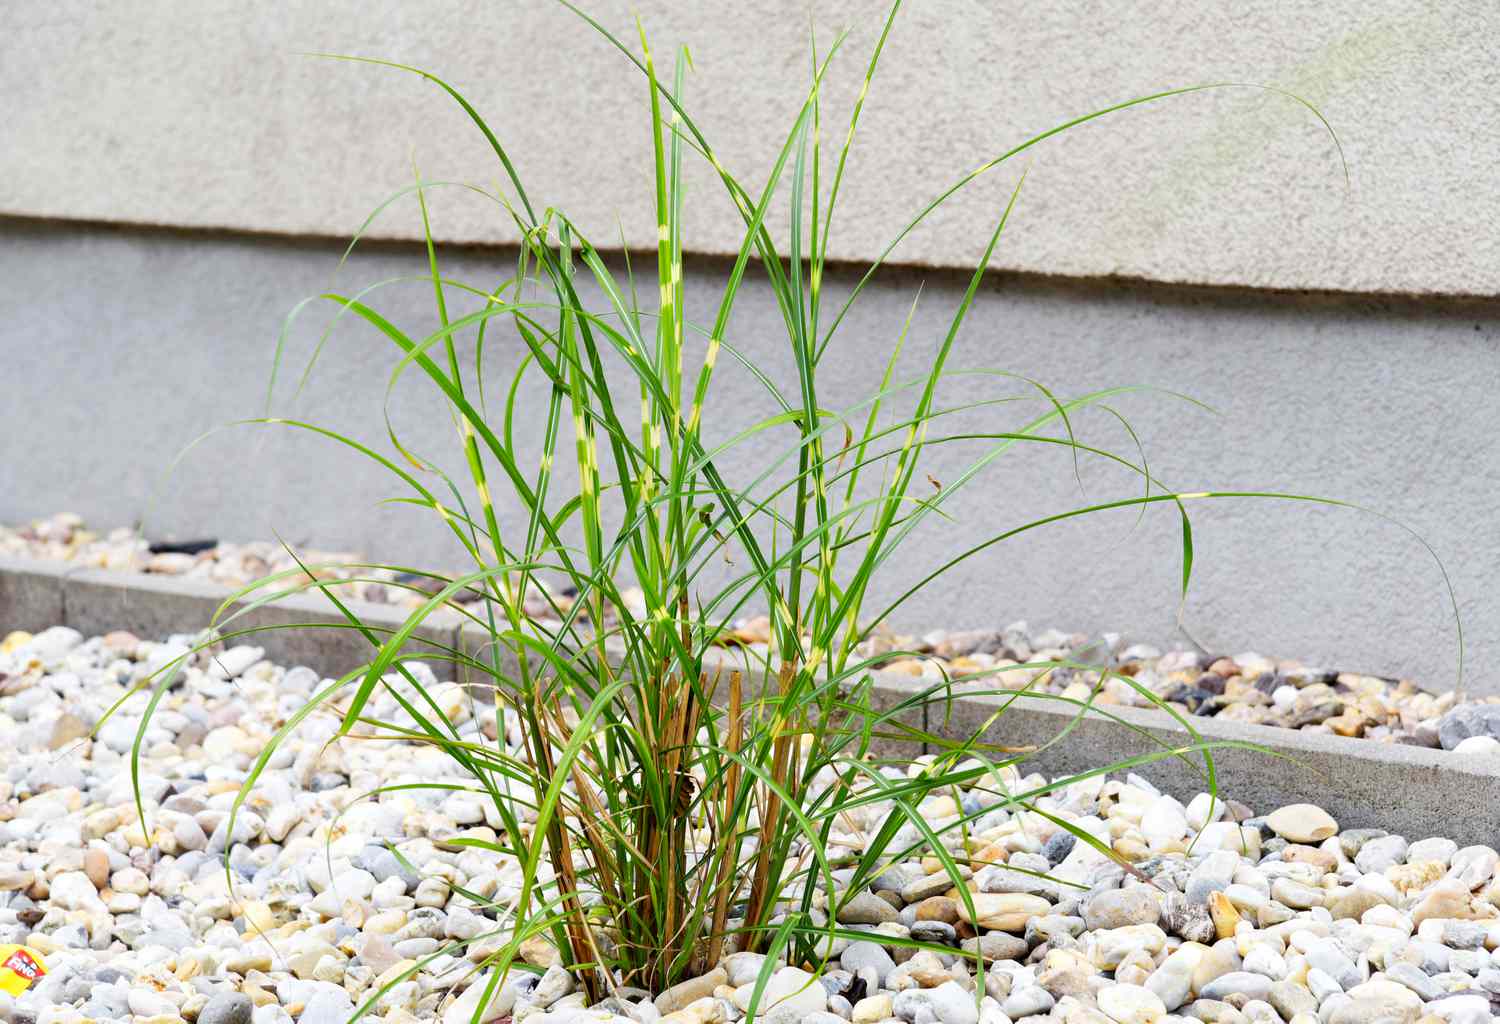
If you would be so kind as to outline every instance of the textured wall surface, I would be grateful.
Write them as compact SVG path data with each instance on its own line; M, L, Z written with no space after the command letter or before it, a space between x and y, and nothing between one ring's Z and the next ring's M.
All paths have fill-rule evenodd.
M334 278L339 245L0 221L0 522L73 508L100 526L143 519L151 536L269 537L276 530L293 542L354 545L381 556L453 566L456 553L428 517L377 502L397 492L389 479L336 444L276 427L231 427L208 436L167 473L172 457L204 432L263 411L278 328L295 302L334 283L346 290L423 269L417 248L383 245L360 253ZM1388 514L1424 536L1445 559L1468 621L1472 683L1499 693L1500 545L1493 524L1500 483L1493 442L1500 420L1492 389L1500 315L1494 305L1208 294L1200 290L1051 284L999 276L982 289L955 364L1026 372L1071 396L1102 385L1137 384L1185 392L1218 408L1218 417L1163 395L1129 394L1111 403L1140 433L1153 471L1175 488L1268 488L1348 499ZM1198 573L1186 621L1209 647L1301 656L1344 667L1410 674L1436 687L1452 682L1457 648L1440 575L1420 544L1387 520L1353 511L1245 500L1197 510ZM906 627L995 625L1025 616L1036 626L1125 630L1148 640L1171 636L1179 573L1177 520L1161 505L1136 529L1132 512L1047 528L991 549L916 598L895 617ZM887 598L952 552L1030 517L1134 493L1132 482L1084 460L1082 494L1069 460L1054 450L1007 454L950 507L956 520L923 530L878 596ZM393 352L371 329L336 325L303 394L294 385L329 316L313 306L293 326L274 411L316 419L384 449L383 400ZM867 392L920 283L926 282L903 366L918 373L962 292L962 274L898 270L865 294L837 344L843 372L825 377L828 404L849 405ZM427 384L409 375L392 394L392 422L412 447L454 467L451 425ZM734 318L730 337L783 385L791 373L768 292L754 282ZM992 406L967 424L992 431L1014 428L1039 405L1024 386L978 376L943 390L950 402L1019 395L1015 406ZM771 411L769 400L732 362L722 362L713 408L724 434ZM420 332L434 325L427 289L410 283L384 289L376 304L403 328ZM453 253L447 271L480 282L505 273L509 256L500 250ZM1081 438L1131 454L1131 443L1116 419L1099 410L1076 420ZM503 389L514 354L497 345L487 356L492 403ZM935 451L931 474L949 482L974 448ZM723 461L740 478L761 467L773 449L762 444ZM699 259L689 293L713 299L720 268ZM529 446L537 429L523 402L517 435ZM829 285L836 292L852 282L842 271Z
M1003 5L966 0L919 0L901 14L869 97L829 252L852 266L871 260L931 197L1010 146L1076 115L1161 88L1206 82L1262 83L1275 89L1221 88L1135 107L1050 140L967 185L904 241L846 324L825 383L829 403L853 403L868 391L920 284L925 284L906 359L914 372L938 339L993 222L1024 169L1027 185L993 265L1029 274L990 279L965 330L960 364L1029 373L1068 394L1124 383L1185 392L1218 408L1220 417L1164 395L1130 394L1111 404L1142 436L1153 471L1178 488L1268 488L1348 499L1388 514L1426 538L1447 563L1469 624L1471 680L1500 693L1500 544L1491 525L1500 497L1493 373L1500 334L1500 192L1489 186L1500 155L1500 8L1488 0ZM602 246L654 247L644 80L620 53L561 6L539 0L242 5L220 0L104 6L60 0L15 5L0 46L0 226L0 522L74 508L99 525L142 520L152 535L271 536L447 565L456 557L436 527L407 510L379 505L391 483L330 442L256 426L215 430L168 472L173 456L203 433L263 412L278 326L297 300L334 282L346 290L423 269L418 251L402 243L369 247L333 278L340 242L413 176L498 189L501 169L465 116L435 86L395 70L304 57L321 49L411 62L441 73L469 96L507 144L536 204L561 206ZM1249 500L1198 511L1198 575L1186 622L1212 648L1288 654L1447 684L1457 650L1440 574L1413 536L1378 515ZM1179 571L1177 521L1160 508L1135 527L1130 512L1049 528L993 549L919 595L896 616L903 626L1041 623L1170 637ZM686 101L727 167L758 189L808 87L806 6L763 0L728 5L602 0L589 8L628 39L639 7L663 68L678 41L693 46ZM1008 524L1128 492L1132 481L1085 462L1081 490L1069 459L1033 449L1005 456L953 508L957 520L922 532L880 596L891 597L930 566ZM294 324L273 410L314 418L381 446L390 351L357 324L337 324L304 392L294 385L328 315L313 307ZM822 135L840 141L884 12L873 0L817 3L818 46L851 29L824 89ZM705 166L690 157L689 283L704 318L738 237L736 215ZM447 242L507 243L513 229L491 198L456 187L434 197L434 231ZM730 337L782 383L790 371L769 293L752 279ZM418 451L453 454L446 413L411 376L390 395L392 422ZM1018 397L953 423L980 431L1013 428L1036 404L1023 387L982 374L953 383L952 402ZM756 383L730 365L715 386L725 435L770 410ZM505 249L450 249L453 273L488 286L510 267ZM432 324L426 290L406 283L382 292L381 307L416 331ZM374 238L411 240L421 225L408 197L372 223ZM1082 417L1085 438L1129 453L1132 441L1112 414ZM933 454L933 477L949 480L975 452L956 445ZM769 454L757 448L727 461L746 480ZM1314 103L1337 131L1349 175L1324 125L1285 91ZM492 353L490 387L503 389L509 352ZM828 284L834 294L856 280L847 265ZM518 436L534 442L536 416L521 415ZM1143 278L1130 286L1072 279Z
M901 262L952 267L977 259L989 224L1025 166L1030 168L1020 223L996 256L996 265L1055 274L1358 292L1492 294L1500 289L1500 191L1488 187L1500 150L1493 100L1500 87L1500 8L1490 0L1187 3L997 4L966 0L920 0L901 15L870 97L845 193L847 216L830 245L836 257L867 261L939 190L1022 139L1090 110L1166 87L1222 81L1261 83L1301 95L1324 112L1343 142L1350 180L1318 119L1281 94L1242 89L1201 93L1125 112L1049 142L965 188L895 253ZM328 50L417 63L449 78L492 120L540 202L562 204L592 237L651 245L643 80L621 55L561 6L543 0L246 4L220 0L103 5L59 0L13 4L0 40L0 212L38 216L347 237L382 198L411 180L413 154L426 177L494 187L500 170L462 114L433 87L397 71L309 59L303 51ZM774 0L705 4L602 0L586 5L612 30L634 39L630 11L639 8L664 67L677 41L693 46L687 100L730 170L758 186L808 85L806 5ZM852 34L825 87L825 136L840 140L883 12L873 0L833 0L816 4L820 47L846 26ZM700 164L688 247L713 254L735 249L737 219ZM506 241L511 228L493 203L470 193L444 207L435 227L447 239ZM411 238L419 223L405 204L374 225L378 235Z

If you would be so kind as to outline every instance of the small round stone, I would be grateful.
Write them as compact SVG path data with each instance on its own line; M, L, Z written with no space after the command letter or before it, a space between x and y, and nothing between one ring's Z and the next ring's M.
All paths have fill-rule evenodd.
M1277 835L1291 842L1302 843L1319 843L1337 834L1339 825L1326 811L1314 804L1303 803L1283 806L1270 814L1266 820L1268 826Z
M1096 998L1100 1010L1118 1024L1156 1024L1167 1012L1165 1005L1158 995L1146 987L1128 984L1114 984L1100 989Z
M226 992L212 997L199 1012L198 1024L250 1024L254 1008L252 1000L241 992Z

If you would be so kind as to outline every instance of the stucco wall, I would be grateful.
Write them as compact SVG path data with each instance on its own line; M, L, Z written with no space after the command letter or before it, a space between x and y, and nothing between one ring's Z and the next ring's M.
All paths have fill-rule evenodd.
M836 293L928 199L996 153L1071 116L1160 88L1213 81L1259 82L1306 97L1337 129L1349 172L1318 119L1282 94L1235 87L1132 109L1050 141L963 190L894 254L908 268L880 276L847 325L827 382L830 401L851 401L866 390L921 280L927 282L909 356L918 365L1020 171L1030 176L996 268L973 314L963 361L1033 374L1069 393L1120 382L1183 390L1220 408L1218 419L1166 398L1130 397L1119 406L1145 438L1153 469L1180 487L1268 487L1355 500L1410 524L1445 558L1467 615L1473 681L1499 693L1500 546L1490 528L1500 483L1490 441L1500 424L1492 386L1500 324L1500 192L1489 186L1500 157L1500 10L1490 1L1003 5L964 0L919 0L902 13L871 92L831 248ZM276 329L294 302L328 283L341 245L381 200L421 175L494 188L500 172L474 128L435 87L394 71L301 56L324 49L412 62L447 76L491 119L540 203L561 205L596 238L652 247L644 84L625 59L562 7L539 0L478 5L469 0L271 5L59 2L13 4L0 37L0 215L0 292L0 521L75 508L100 525L143 518L153 534L285 537L442 564L454 556L430 523L377 505L388 484L325 442L242 429L213 434L164 477L171 456L204 431L261 411ZM1199 577L1186 619L1210 647L1287 653L1446 684L1456 651L1439 575L1410 536L1373 515L1249 502L1199 512ZM1012 620L1168 637L1175 607L1177 523L1155 514L1132 533L1129 515L1042 532L964 567L902 611L903 625L982 625ZM693 46L687 100L726 164L753 187L765 173L807 85L806 6L766 0L726 4L603 1L589 8L629 39L638 7L663 65L675 41ZM923 534L901 570L909 575L1002 524L1119 492L1123 480L1086 468L1083 496L1067 461L1031 453L1009 459L961 504L959 522ZM278 412L327 413L334 425L379 442L388 354L367 334L341 326L305 396L278 395ZM840 140L883 9L869 0L817 3L820 47L847 25L851 37L825 88L824 135ZM737 219L704 169L691 162L690 286L699 304L718 294L719 255L737 247ZM492 202L455 189L435 202L434 229L445 242L504 243L513 236ZM733 336L776 374L787 370L769 295L753 281ZM392 407L404 433L424 451L446 448L446 419L413 382L399 388ZM417 250L397 243L365 252L338 279L350 288L420 268ZM749 381L723 375L724 430L763 410ZM454 254L455 272L486 282L509 260L503 248ZM374 224L374 237L411 240L420 221L402 202ZM386 306L400 322L428 323L423 290L394 291ZM1130 442L1103 414L1087 429L1117 447ZM321 321L306 320L292 336L304 356ZM933 475L952 473L957 451L938 455Z
M385 557L452 566L456 552L428 517L377 503L398 490L344 448L281 428L233 428L211 435L167 475L172 457L203 432L263 411L277 329L295 301L331 283L338 244L0 222L0 320L4 353L0 521L74 509L100 525L143 519L153 536L285 537L296 543L348 544ZM1500 313L1493 305L1221 294L1158 288L1052 284L998 276L983 289L954 362L1026 372L1070 395L1096 387L1134 383L1185 392L1218 408L1217 417L1161 395L1127 395L1113 404L1140 432L1153 470L1177 488L1269 488L1349 499L1386 513L1416 529L1445 559L1466 613L1473 685L1499 693L1500 547L1493 525L1500 484L1492 440L1500 426L1493 386ZM1344 667L1410 674L1437 687L1452 682L1457 647L1439 574L1418 543L1385 520L1356 512L1246 500L1197 510L1198 575L1186 622L1212 648L1296 655ZM1158 641L1172 635L1178 575L1177 521L1163 506L1135 530L1129 513L1046 529L992 550L920 595L896 617L904 627L996 625L1024 616L1037 626L1123 630ZM957 521L923 531L876 596L888 598L937 561L1000 528L1046 513L1132 492L1129 483L1084 461L1084 493L1058 452L1009 455L952 507ZM382 406L392 351L372 330L337 327L302 397L290 383L316 342L327 313L313 310L295 326L275 411L319 420L383 448ZM919 370L962 291L962 274L893 272L858 303L824 383L829 405L849 403L869 390L920 282L926 281L905 366ZM451 427L427 386L411 377L393 395L393 420L408 444L452 464ZM783 384L790 374L769 293L753 282L734 321L732 337ZM761 391L726 361L713 395L721 433L771 411ZM419 249L388 245L360 254L335 280L347 289L422 269ZM378 305L397 323L415 331L431 326L430 295L420 284L387 288ZM507 252L449 253L446 270L473 281L503 273ZM1080 436L1128 452L1131 443L1110 415L1079 416ZM954 402L1019 392L1010 383L974 380L943 391ZM717 267L699 260L687 283L699 303L715 295ZM1032 406L991 409L972 422L990 431L1016 425ZM949 481L969 448L933 452L932 475ZM760 444L725 464L743 475L767 455ZM490 348L491 388L503 387L508 353ZM520 437L534 438L536 418L521 416ZM842 270L829 283L834 294L852 282Z
M1031 168L1019 228L997 254L996 265L1054 274L1366 292L1493 294L1500 286L1500 190L1488 187L1500 150L1493 100L1500 90L1500 9L1490 0L1418 4L1407 1L1014 4L921 0L902 13L872 91L845 194L847 217L830 246L836 257L866 261L940 189L1022 138L1094 108L1166 87L1223 81L1264 83L1302 95L1324 112L1342 139L1351 174L1346 186L1331 139L1312 115L1281 95L1240 89L1193 95L1125 113L1050 142L964 191L896 253L905 262L954 267L978 257L986 229L1023 166ZM494 186L499 170L479 136L438 90L399 72L307 58L303 51L327 50L413 62L449 77L490 118L542 202L563 204L595 237L651 245L643 80L620 55L563 7L543 0L247 4L218 0L104 5L58 0L10 5L0 46L0 212L39 216L347 237L381 198L410 180L413 155L427 178ZM773 0L704 4L604 0L586 5L627 40L638 8L664 65L676 41L693 46L688 101L729 167L753 185L765 172L808 82L806 5ZM826 87L825 135L839 140L883 11L871 0L816 3L819 45L847 26L852 35ZM700 173L688 246L702 253L733 251L737 220L711 180ZM445 208L435 226L445 239L505 241L512 231L494 206L475 196ZM406 209L376 225L383 236L411 237L419 225Z

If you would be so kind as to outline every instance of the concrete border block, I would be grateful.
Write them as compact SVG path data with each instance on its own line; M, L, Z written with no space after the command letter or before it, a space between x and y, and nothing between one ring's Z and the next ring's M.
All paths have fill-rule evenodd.
M1039 770L1051 776L1089 771L1134 758L1151 782L1185 799L1211 786L1203 747L1211 754L1217 792L1264 813L1287 803L1310 801L1322 805L1345 827L1380 827L1415 838L1442 835L1463 843L1494 844L1494 808L1500 804L1500 759L1205 718L1180 721L1160 710L1116 707L1081 708L1053 698L975 690L974 684L954 683L952 699L918 700L933 682L889 672L875 672L870 705L906 727L938 739L963 740L978 733L987 744L1019 751L1023 770ZM208 582L0 559L0 629L39 629L63 623L90 635L124 628L146 637L206 628L230 590ZM373 647L318 594L299 594L248 610L231 622L228 631L253 630L242 641L265 647L268 657L286 664L303 664L334 677L368 662ZM418 627L414 635L431 645L433 663L477 656L488 642L488 632L446 609ZM348 602L366 624L386 635L405 624L409 612L390 606ZM908 738L889 737L871 745L875 757L908 756L930 751ZM449 676L477 686L489 685L488 675L460 666ZM743 666L743 658L724 650L709 665Z
M13 630L38 631L64 622L64 596L65 580L72 567L64 563L0 557L0 637Z
M887 721L873 738L868 751L878 757L913 756L923 753L926 748L920 737L927 726L925 707L912 701L929 683L897 675L886 675L870 688L871 710L887 716ZM713 701L721 706L728 702L727 673L738 670L749 683L742 692L746 706L762 699L775 690L775 672L768 673L748 653L734 648L721 648L707 653L704 658L704 671L712 677L716 671L724 673L713 694ZM491 642L489 631L469 620L459 626L457 646L466 660L478 661L488 658ZM493 684L492 674L466 663L460 675L461 681L474 688L487 687ZM514 653L507 649L502 651L501 672L515 674L518 668ZM623 647L616 642L607 642L610 660L615 667L623 666Z
M879 720L871 731L868 753L879 758L915 757L926 752L927 706L916 699L929 684L924 680L893 674L878 674L868 690L868 707ZM706 671L712 672L717 668L740 671L754 683L744 693L745 702L759 701L776 694L777 676L774 670L768 671L746 651L734 648L721 648L704 655ZM721 688L715 695L715 703L727 702L727 692ZM863 740L851 738L849 753L854 754Z
M72 573L67 579L65 605L66 624L88 636L103 634L115 630L126 630L144 638L155 639L174 633L196 632L209 626L216 608L230 593L225 588L205 581L170 577L153 577L142 574L100 569L81 569Z
M89 636L122 629L150 638L205 629L233 590L207 581L104 570L82 570L66 576L63 622ZM219 630L234 642L264 647L269 658L290 665L305 665L326 676L339 676L369 661L375 647L320 594L301 593L252 607L253 602L238 602L219 620ZM432 661L450 661L457 623L457 615L442 609L420 625L414 635L432 646ZM381 640L403 626L409 615L405 609L359 601L344 602Z
M925 738L930 732L932 705L921 698L931 684L928 680L891 673L880 673L872 680L868 699L870 711L880 718L873 730L871 753L882 758L913 757L932 752Z
M354 626L320 593L303 593L239 612L228 624L229 631L254 630L242 641L264 647L284 664L305 664L327 676L339 676L371 661L377 648L365 634ZM449 610L440 608L421 622L411 634L416 642L407 646L407 655L431 663L439 678L455 678L454 653L459 615ZM413 609L344 599L344 604L373 635L374 642L381 643L405 626Z
M975 694L976 685L954 682L950 697L918 698L937 687L934 681L891 672L874 672L870 703L875 712L893 712L899 724L942 740L963 741L977 733L992 758L1019 757L1021 769L1055 776L1089 771L1135 759L1141 773L1159 787L1184 799L1215 787L1222 798L1239 800L1262 814L1289 803L1317 802L1346 827L1380 827L1416 838L1440 834L1464 843L1494 843L1493 807L1500 805L1500 760L1460 757L1453 752L1210 719L1187 718L1186 726L1161 710L1110 706L1085 709L1049 696L999 693L988 682ZM938 747L889 734L873 742L870 753L879 758L934 753ZM460 631L471 651L486 641L483 632L468 624ZM727 649L709 662L742 668L743 659Z
M477 666L490 664L492 659L491 648L492 642L489 630L468 619L461 618L456 627L454 645L460 660L455 673L455 679L466 686L483 689L493 686L495 681L490 672ZM518 670L517 660L509 649L502 648L499 669L503 674L515 674Z
M1138 770L1155 785L1184 799L1210 788L1204 749L1211 755L1219 795L1241 801L1262 814L1291 802L1315 802L1327 809L1343 827L1379 827L1414 838L1446 836L1462 843L1495 843L1494 808L1500 804L1500 759L1461 756L1446 751L1212 719L1188 719L1197 739L1165 711L1105 706L1081 716L1077 707L1042 698L1021 697L1009 703L1000 695L966 695L955 701L952 719L944 725L928 718L933 732L955 740L981 729L987 742L1039 749L1024 756L1023 770L1034 768L1050 775L1081 772L1130 758L1152 758Z

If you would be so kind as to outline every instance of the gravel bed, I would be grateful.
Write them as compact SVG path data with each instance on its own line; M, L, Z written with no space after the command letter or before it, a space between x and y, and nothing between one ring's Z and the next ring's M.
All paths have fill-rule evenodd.
M17 527L0 526L0 556L67 562L86 568L131 571L201 580L238 588L273 573L299 569L297 564L281 544L273 541L231 543L210 539L173 544L151 544L136 528L120 527L102 533L88 529L82 517L70 513L61 513ZM361 570L330 568L321 570L328 578L370 577L349 584L353 597L377 603L418 604L421 598L400 587L387 585L397 579L394 573L383 569ZM299 557L309 565L339 566L363 560L354 552L297 548Z
M883 636L870 647L923 653L884 664L883 669L934 680L983 671L984 686L1034 690L1107 705L1154 707L1166 704L1179 714L1480 754L1500 754L1500 698L1491 697L1461 701L1454 690L1435 695L1414 682L1316 667L1295 660L1270 658L1257 653L1220 654L1182 649L1164 651L1149 644L1129 642L1119 634L1092 635L1051 630L1031 632L1023 620L1000 630L936 631L919 637ZM1039 661L1064 661L1097 667L1039 671L1018 666Z
M0 779L0 943L25 943L45 954L49 973L19 998L0 997L0 1017L19 1024L130 1020L152 1024L340 1024L382 984L454 940L474 940L469 949L438 956L376 1003L372 1019L397 1024L430 1019L465 1024L478 1008L486 975L475 966L494 950L521 877L514 861L452 840L494 834L494 810L475 797L407 791L354 800L380 785L455 778L453 762L424 746L391 740L327 743L337 725L335 710L310 716L282 746L253 792L230 840L228 810L255 755L320 682L310 669L276 667L248 646L199 657L165 699L142 748L141 772L149 835L135 813L128 759L138 722L133 704L88 738L101 712L157 666L186 651L187 636L152 643L121 632L91 639L61 627L0 640L0 727L15 740ZM833 939L829 968L816 976L796 965L774 965L758 1019L783 1024L977 1024L1233 1022L1335 1024L1491 1021L1500 992L1500 856L1493 847L1345 829L1313 804L1253 810L1200 793L1162 794L1141 777L1087 779L1038 801L1039 809L1072 822L1132 863L1128 871L1038 813L1007 811L1002 787L1027 790L1044 780L1011 772L965 792L931 796L920 810L935 829L965 813L978 818L945 834L966 867L970 908L931 856L893 863L863 891L826 893L814 912L866 937ZM712 1024L742 1020L763 959L737 952L707 974L657 994L627 989L591 1008L543 941L524 950L533 971L513 971L481 1016L488 1021ZM416 666L466 736L518 742L512 723ZM888 811L871 804L855 810L832 836L831 857L858 851ZM396 722L395 701L384 695L369 711ZM940 947L918 952L890 943L900 936ZM982 977L968 951L988 961Z
M1160 648L1111 633L1093 635L1052 629L1033 631L1024 620L999 629L936 631L923 635L899 635L885 630L863 646L863 656L900 651L920 656L894 656L884 669L934 680L983 671L990 685L1028 689L1101 703L1144 707L1165 701L1184 714L1475 753L1500 753L1500 696L1471 702L1457 714L1451 714L1461 703L1454 691L1432 693L1412 681L1325 668L1253 653L1231 654ZM0 555L67 561L86 566L203 579L237 588L273 572L297 569L296 561L276 542L212 543L193 554L153 551L137 531L122 527L103 535L87 530L80 516L64 513L17 528L0 527ZM361 570L361 580L348 584L354 596L373 602L406 606L418 605L434 587L430 580L396 576L387 570ZM769 636L769 620L761 616L740 620L725 641L763 653ZM570 604L567 594L555 594L549 600L535 594L528 602L528 613L545 620ZM1044 672L1016 667L1029 661L1073 661L1129 677L1129 682L1095 669L1061 669ZM356 553L299 551L307 563L353 563L362 560ZM348 578L355 570L330 568L326 575ZM639 599L639 591L626 591L625 601Z

